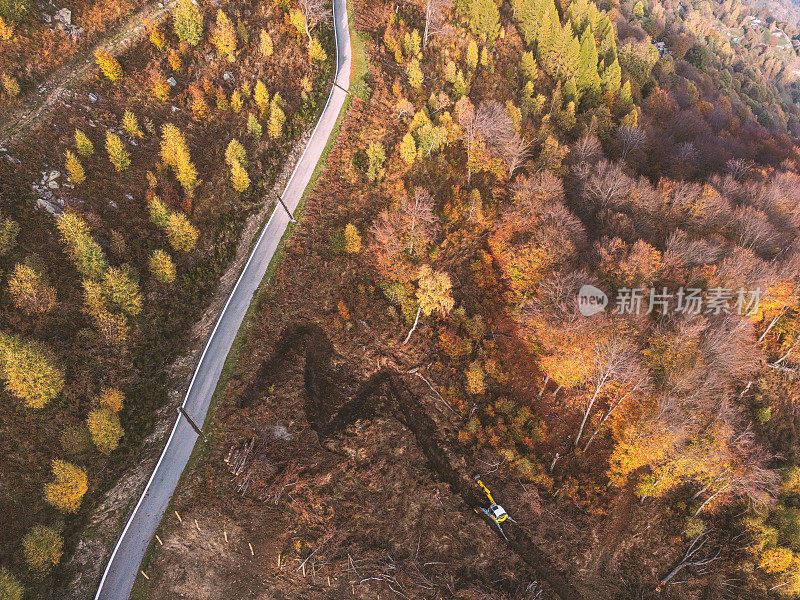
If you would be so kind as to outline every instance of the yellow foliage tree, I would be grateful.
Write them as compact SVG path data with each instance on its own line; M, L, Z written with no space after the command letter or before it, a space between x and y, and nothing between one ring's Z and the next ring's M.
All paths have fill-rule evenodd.
M152 45L155 47L158 52L164 52L167 47L167 42L162 32L156 27L155 27L150 30L149 39Z
M56 299L55 288L44 283L40 274L32 268L23 264L17 264L8 279L8 291L14 305L23 312L27 314L45 313L53 307Z
M270 114L268 126L268 134L271 139L277 139L282 135L283 127L286 117L280 105L281 101L280 96L276 93L273 97L270 106Z
M0 15L0 41L6 42L10 41L13 36L14 31L12 26L7 24L4 19Z
M85 181L85 172L81 163L77 156L71 151L67 150L65 156L65 167L70 180L74 185L79 185Z
M142 305L142 301L138 286L127 274L122 268L112 267L107 270L103 284L103 296L108 305L128 316L137 316L141 311Z
M114 413L118 413L122 410L124 403L124 395L119 389L107 387L103 388L98 398L98 402L101 407Z
M180 40L196 47L202 38L203 28L203 21L197 5L193 0L178 0L173 16L174 31Z
M361 249L362 243L362 239L356 227L351 224L347 224L344 231L344 237L345 241L344 250L349 253L358 253Z
M97 49L94 54L96 63L105 77L113 83L117 82L122 76L123 72L120 63L111 54L106 51L101 49Z
M183 213L172 213L168 219L166 230L168 239L172 247L177 251L187 253L194 249L199 236L199 232L186 217Z
M239 89L235 89L231 95L230 103L231 107L235 113L239 113L243 107L243 100Z
M236 33L233 25L230 20L220 8L217 13L216 23L212 31L211 40L220 55L226 56L229 62L235 62L235 56L237 44Z
M273 42L271 37L267 31L261 28L259 36L259 52L264 58L268 58L272 56L273 52Z
M23 552L26 563L35 571L41 574L47 573L60 561L63 551L63 540L61 536L55 529L41 525L35 525L24 537L22 541Z
M106 148L110 161L117 172L121 172L127 169L130 165L130 155L125 149L122 141L117 135L107 131L106 136Z
M98 408L90 412L87 419L87 423L93 443L102 454L109 454L118 447L119 441L124 433L120 423L118 415L110 410L103 408Z
M308 47L308 56L311 61L316 61L323 62L327 60L327 55L325 51L320 43L316 37L309 42Z
M122 126L131 138L142 138L144 134L143 133L139 126L138 121L134 113L129 110L125 110L122 121Z
M94 147L92 143L83 131L76 129L75 132L75 141L77 150L80 155L86 157L91 156L94 152Z
M259 79L256 83L254 94L254 101L259 111L261 117L263 118L269 107L269 93L264 83Z
M24 595L24 588L13 574L4 567L0 568L0 600L22 600Z
M226 163L232 168L237 163L245 167L246 167L248 163L247 161L246 152L242 144L238 140L234 138L229 143L226 149L225 156Z
M473 361L470 365L466 372L467 388L470 393L476 395L483 394L485 391L485 373L479 361Z
M25 342L18 337L0 333L0 378L4 381L7 392L20 399L27 407L36 409L41 408L60 393L64 385L64 372L49 359L41 347L34 343Z
M246 170L239 162L235 162L231 167L231 182L234 189L238 192L243 192L249 188L251 183L249 176Z
M52 460L53 481L45 485L45 499L52 506L61 511L75 514L80 506L82 499L88 488L87 476L85 470L68 462L60 460Z
M81 274L92 279L99 279L103 276L108 265L102 249L92 238L88 224L81 218L73 213L63 213L57 217L56 226L59 231L61 239L67 248L67 252Z
M16 78L12 76L7 74L2 74L2 84L3 88L8 96L12 98L16 98L20 93L20 89L19 84Z
M188 197L192 197L195 189L199 183L196 169L191 161L189 151L185 139L178 128L172 124L165 124L162 129L161 153L162 161L172 169Z
M169 284L174 282L176 275L176 270L175 265L171 257L165 252L161 250L155 250L150 256L149 266L151 273L155 279L161 283Z
M403 343L407 343L417 326L420 314L427 316L437 312L444 315L450 312L455 304L451 294L452 283L447 273L432 270L429 265L423 265L419 270L418 288L416 294L419 305L413 325Z

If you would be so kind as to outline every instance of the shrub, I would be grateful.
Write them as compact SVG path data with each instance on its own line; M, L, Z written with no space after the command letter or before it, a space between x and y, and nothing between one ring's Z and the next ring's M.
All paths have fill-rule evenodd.
M63 451L71 455L75 456L84 454L92 448L92 444L90 435L88 429L84 423L80 425L69 426L64 429L60 436L60 445Z
M24 593L24 588L14 575L3 566L0 570L0 600L22 600Z
M105 77L114 84L116 82L121 78L123 73L120 63L109 52L99 49L97 49L94 54L96 63Z
M26 563L35 571L43 574L49 572L60 560L63 550L63 540L60 534L53 528L41 525L36 525L25 535L22 541L23 552Z
M169 284L174 282L176 275L176 270L175 265L171 257L165 252L161 250L155 250L151 255L149 263L149 267L152 275L159 282L165 284Z
M30 13L32 8L32 4L30 0L0 0L0 16L7 22L11 24L15 24L20 22L26 18Z
M41 408L60 393L64 384L64 372L47 357L45 352L37 344L25 342L18 337L0 333L0 378L4 381L7 392L23 401L26 407L36 409Z
M117 135L107 131L106 136L106 148L110 161L117 172L121 172L127 169L130 165L130 155L125 149L122 141Z
M12 98L16 98L20 93L20 89L19 84L16 78L10 75L3 74L2 78L2 82L3 88L8 96Z
M197 46L202 37L203 29L203 22L197 5L191 0L178 0L173 16L174 30L180 40L188 43L193 46Z
M8 218L3 218L0 214L0 256L6 256L12 251L16 244L16 239L20 228L18 223Z
M320 43L317 38L313 38L308 45L308 56L311 61L318 61L323 62L327 60L327 55L325 51Z
M65 167L71 182L75 185L79 185L85 181L85 172L80 161L74 153L68 150L65 155Z
M54 288L44 283L40 274L32 268L23 264L17 264L8 279L8 291L13 303L18 309L27 314L34 314L47 312L54 306L56 297Z
M353 224L348 224L344 230L344 236L345 242L344 247L344 251L350 253L357 253L361 250L362 240L357 228Z
M101 408L90 411L88 416L87 423L92 440L99 451L104 454L109 454L118 447L119 441L124 433L117 414L107 409Z
M60 460L53 460L51 464L54 480L45 485L45 499L53 507L64 512L75 513L80 506L82 499L88 488L87 476L85 470L73 464Z
M386 158L385 151L383 144L379 142L373 142L368 146L366 153L368 162L367 173L366 173L368 181L376 181L382 178L384 174L383 166Z
M150 30L149 39L151 43L155 48L159 52L164 52L167 48L167 42L164 36L160 30L156 27Z

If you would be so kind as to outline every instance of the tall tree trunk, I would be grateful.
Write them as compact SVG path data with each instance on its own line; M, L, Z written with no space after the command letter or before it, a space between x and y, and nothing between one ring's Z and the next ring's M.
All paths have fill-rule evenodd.
M418 324L419 317L421 312L421 306L420 306L417 311L415 319L412 327L404 341L402 345L406 345L408 342L411 336L415 330Z

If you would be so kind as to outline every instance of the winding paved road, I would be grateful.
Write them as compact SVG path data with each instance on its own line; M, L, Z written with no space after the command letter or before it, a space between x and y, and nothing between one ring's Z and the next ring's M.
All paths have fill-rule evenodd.
M178 417L159 460L114 549L101 579L95 600L126 600L131 592L144 556L190 456L198 436L184 417ZM206 344L183 402L184 409L198 423L203 423L225 361L245 315L289 222L287 212L278 204L266 224ZM334 127L345 101L351 73L351 51L346 0L333 0L333 9L336 45L336 85L332 89L325 108L282 196L283 201L290 211L295 210L310 180Z

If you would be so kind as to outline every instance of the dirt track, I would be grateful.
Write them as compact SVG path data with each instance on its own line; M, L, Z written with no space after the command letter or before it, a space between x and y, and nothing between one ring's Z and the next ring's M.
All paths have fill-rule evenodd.
M274 373L279 373L282 362L298 351L305 351L304 379L306 391L306 413L309 424L323 442L357 420L370 418L380 413L391 413L413 433L432 469L442 481L448 484L455 495L460 495L469 509L486 505L486 500L469 476L455 470L445 451L437 442L436 425L410 390L400 374L390 369L382 369L364 381L355 384L352 375L331 364L335 351L324 330L316 324L295 324L285 329L276 345L272 358L261 367L253 383L242 396L241 403L248 406L259 399L267 381L275 380ZM491 519L481 513L477 513L496 535L530 567L536 578L547 583L562 600L583 600L584 596L533 542L521 526L508 521L502 525L508 539L503 538ZM354 387L352 394L347 392Z

